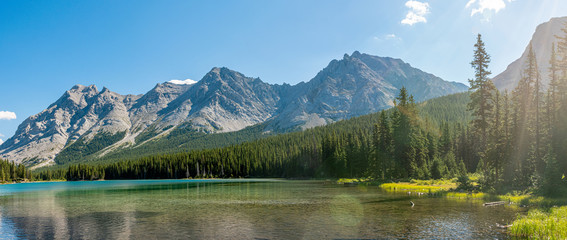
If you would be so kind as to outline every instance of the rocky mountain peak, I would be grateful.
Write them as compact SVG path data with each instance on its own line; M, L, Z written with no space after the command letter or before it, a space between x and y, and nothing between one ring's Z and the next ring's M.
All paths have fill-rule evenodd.
M507 66L506 70L494 77L493 81L496 87L501 90L513 90L516 86L520 79L527 59L530 43L533 47L533 50L535 54L538 67L544 88L546 88L550 81L548 71L549 71L552 46L553 42L557 48L557 40L556 35L559 36L564 37L564 33L560 30L565 27L567 23L567 17L551 18L550 21L538 25L528 45L520 57L516 60Z
M340 74L360 72L361 71L366 71L368 67L357 57L353 55L349 56L348 54L345 54L342 60L333 60L319 73L340 73Z
M238 72L225 67L220 67L222 68L215 67L208 73L203 78L200 82L203 81L204 83L215 82L243 82L251 79Z
M91 98L99 94L99 93L95 85L85 86L79 84L74 86L69 90L68 90L54 103L48 107L48 109L56 107L65 108L73 108L71 109L80 108L86 106Z
M65 92L67 96L68 95L72 95L75 96L79 95L88 96L93 96L99 93L99 92L96 86L94 85L84 86L79 84L74 86L73 87Z
M106 87L104 86L102 90L99 92L102 93L109 92L110 90Z
M358 51L354 51L351 56L357 58L359 58L362 54Z
M354 51L350 56L346 53L344 54L343 59L343 60L347 60L353 58L359 58L363 55L358 51Z
M79 84L75 85L68 91L79 92L86 92L93 91L98 92L97 88L94 84L92 85L86 86Z
M466 91L467 87L462 83L447 82L433 75L414 68L398 59L383 57L373 56L356 51L351 55L345 54L341 60L333 60L310 81L304 84L299 84L292 87L289 103L280 109L271 126L275 129L305 128L323 125L335 121L374 112L393 106L393 100L400 88L405 85L411 95L412 93L418 101L457 92Z
M168 82L163 82L165 83L159 83L155 85L152 89L145 94L146 95L154 95L165 94L173 92L183 92L187 90L190 86L191 85L183 84L176 84Z

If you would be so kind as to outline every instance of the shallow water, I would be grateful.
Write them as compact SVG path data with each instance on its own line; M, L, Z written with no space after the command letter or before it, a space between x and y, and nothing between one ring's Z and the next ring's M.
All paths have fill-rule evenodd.
M485 207L474 201L433 198L387 193L374 186L344 186L315 181L251 180L158 180L28 183L0 186L0 239L173 239L393 239L506 239L505 233L495 227L496 223L504 224L511 222L518 210L507 206ZM410 200L416 204L410 207Z

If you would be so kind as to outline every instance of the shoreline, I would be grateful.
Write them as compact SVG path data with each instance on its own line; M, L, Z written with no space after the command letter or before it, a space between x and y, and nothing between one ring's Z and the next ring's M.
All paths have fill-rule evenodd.
M336 184L361 184L378 185L379 188L389 192L398 193L417 194L418 196L433 197L442 197L447 199L460 200L469 200L476 201L487 207L491 207L494 202L501 203L497 205L504 205L508 207L523 208L527 210L520 214L510 223L506 225L502 225L496 224L496 227L504 229L510 237L532 238L539 239L567 239L567 197L549 197L539 196L532 193L518 195L510 194L503 195L480 192L456 192L457 186L455 182L452 188L451 185L435 184L435 180L429 180L431 184L424 184L427 182L418 180L414 183L410 182L401 182L382 183L378 182L341 179Z
M539 196L532 194L515 195L511 194L502 195L480 192L473 192L457 191L457 184L455 179L425 180L416 180L392 182L382 182L369 179L293 179L271 178L185 178L181 179L144 179L82 180L74 181L60 180L38 181L28 181L5 183L1 185L10 185L20 183L47 183L70 182L137 181L220 181L224 180L247 181L292 181L296 180L305 181L320 181L325 184L348 185L358 185L375 186L384 191L394 194L407 194L413 196L420 197L443 198L457 200L471 200L483 204L500 201L507 207L521 208L525 208L529 211L523 211L508 225L504 225L501 228L505 229L510 236L523 237L532 237L547 238L560 236L560 238L567 237L567 216L560 215L557 213L567 213L567 198L556 198ZM556 229L565 229L560 235L556 235Z
M26 183L45 183L68 182L91 182L114 181L160 181L158 180L169 181L181 180L185 181L196 180L200 181L207 180L259 180L266 181L270 180L274 181L291 180L298 180L296 179L270 178L193 178L171 179L161 179L158 178L154 179L107 179L85 180L71 180L73 181L65 180L44 180L32 181L12 182L0 183L0 185L8 185ZM305 179L300 179L303 180Z

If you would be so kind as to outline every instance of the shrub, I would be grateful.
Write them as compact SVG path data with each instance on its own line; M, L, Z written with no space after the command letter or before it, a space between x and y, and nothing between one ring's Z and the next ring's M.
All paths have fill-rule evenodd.
M475 190L475 188L467 175L463 175L459 177L458 177L457 181L458 187L457 185L457 190L471 191Z

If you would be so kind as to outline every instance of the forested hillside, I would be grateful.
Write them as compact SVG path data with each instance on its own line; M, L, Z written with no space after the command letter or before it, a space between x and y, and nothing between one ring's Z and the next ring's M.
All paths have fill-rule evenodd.
M274 135L271 133L263 131L265 124L258 124L236 132L218 133L206 133L194 129L190 126L186 125L182 125L175 128L168 134L151 140L141 145L117 150L101 156L97 155L91 155L83 156L82 152L75 155L66 148L62 151L61 155L56 158L58 164L65 164L69 162L77 163L92 162L107 162L139 158L145 156L159 154L169 154L204 149L220 148L245 142L255 140ZM66 161L70 158L73 161Z
M397 99L397 106L389 110L337 122L329 125L297 132L268 137L227 147L192 151L190 147L185 147L187 152L156 154L144 157L116 158L108 158L104 161L95 163L49 168L39 172L38 176L43 179L64 178L69 180L88 179L125 179L207 177L363 177L368 176L396 178L411 177L420 178L457 176L465 171L463 160L467 147L459 141L466 132L462 124L471 118L465 110L469 93L462 93L433 99L417 105L403 88ZM381 153L384 149L382 138L392 138L386 149L405 148L387 161ZM235 133L230 137L244 139L254 133L254 128ZM227 134L207 135L209 139L219 140ZM385 126L388 130L388 136L378 133L385 133ZM153 150L144 150L140 155ZM404 137L393 139L393 135ZM242 137L238 137L238 133L243 133ZM160 151L157 147L152 151Z
M236 132L220 133L207 134L193 129L189 126L180 126L175 128L168 134L162 137L147 142L142 145L124 149L119 151L115 151L103 156L92 156L82 157L81 152L73 156L73 150L78 146L73 146L66 148L56 160L61 164L65 164L69 162L67 159L72 159L74 163L97 162L111 162L115 161L137 159L146 156L158 154L172 154L189 151L205 149L220 148L273 136L274 133L264 131L265 127L269 122L249 127ZM417 106L420 110L422 122L434 125L433 129L439 127L442 122L459 123L463 124L471 120L470 113L466 111L466 107L469 97L469 93L465 92L437 98L417 104ZM356 123L356 126L372 126L377 118L378 113L375 113L335 123L344 126ZM336 128L334 123L327 128Z

